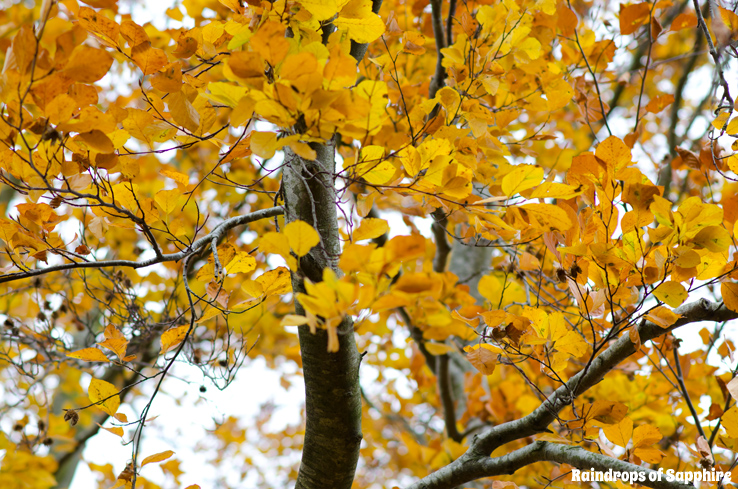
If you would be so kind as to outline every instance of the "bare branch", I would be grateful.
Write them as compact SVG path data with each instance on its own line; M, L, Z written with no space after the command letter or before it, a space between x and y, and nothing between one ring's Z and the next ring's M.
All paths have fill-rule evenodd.
M448 355L440 355L437 361L437 373L439 394L442 402L447 435L456 442L460 442L463 438L457 429L454 402L452 395L450 381L448 364L449 360Z
M431 81L429 89L429 99L433 99L440 88L444 87L445 73L445 69L442 64L443 58L441 50L446 47L445 43L442 16L442 0L431 0L431 8L432 24L437 52L437 60L435 73Z
M706 39L709 51L716 65L716 71L721 85L724 91L721 103L727 99L728 105L723 107L732 111L734 107L734 102L729 90L728 82L725 78L720 57L720 53L713 42L711 35L707 26L700 7L699 0L693 0L696 15L698 20L698 24Z
M434 271L438 273L443 273L445 270L447 261L451 248L447 239L447 234L446 229L447 219L442 210L440 208L433 212L434 222L431 227L436 243L436 253L434 258L433 267Z

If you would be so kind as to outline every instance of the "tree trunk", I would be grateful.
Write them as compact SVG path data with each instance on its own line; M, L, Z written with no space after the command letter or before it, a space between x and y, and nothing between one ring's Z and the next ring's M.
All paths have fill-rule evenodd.
M359 379L360 356L355 342L352 318L346 317L338 328L339 347L337 352L328 352L328 333L320 328L314 335L306 325L298 328L305 384L307 422L301 464L296 485L296 489L321 488L349 489L354 478L362 438L361 425L361 401ZM316 161L305 160L287 149L285 153L283 180L286 223L302 220L312 225L319 233L322 242L300 260L298 271L291 274L294 294L305 291L305 279L320 283L324 269L329 268L339 275L338 264L340 246L337 217L337 199L335 185L335 142L312 146L317 154ZM296 314L305 314L301 306L295 299Z

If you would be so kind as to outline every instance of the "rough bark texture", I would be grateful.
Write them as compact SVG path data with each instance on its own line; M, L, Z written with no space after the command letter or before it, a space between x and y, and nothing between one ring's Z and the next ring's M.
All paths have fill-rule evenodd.
M299 335L305 383L307 420L304 446L296 489L332 488L339 489L351 487L357 465L361 440L361 399L359 379L360 356L355 343L352 319L346 318L339 327L339 352L327 352L328 338L325 329L312 334L307 326L299 327ZM316 161L306 160L286 150L283 180L286 224L300 219L312 225L320 233L321 243L300 260L300 270L291 275L294 293L303 292L305 279L321 282L323 269L330 268L338 274L338 261L340 250L337 216L337 199L334 181L335 154L334 142L313 146L317 153ZM296 313L303 314L302 306L295 300Z

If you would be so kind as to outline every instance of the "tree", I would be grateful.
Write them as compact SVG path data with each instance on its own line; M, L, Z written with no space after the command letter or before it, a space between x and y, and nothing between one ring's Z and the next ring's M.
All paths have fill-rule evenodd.
M682 0L622 4L558 0L430 1L377 0L287 1L187 0L167 11L169 28L140 25L113 0L46 0L32 7L21 1L0 13L3 68L0 89L2 296L0 483L7 488L68 488L87 441L104 430L131 444L131 459L93 467L101 476L100 486L155 487L144 465L160 462L170 487L181 487L182 469L169 451L150 455L140 450L157 403L181 361L196 366L219 388L226 388L247 358L262 357L272 369L298 364L305 383L305 425L270 434L266 410L251 429L264 437L259 449L283 455L264 468L239 452L264 487L267 475L300 488L578 487L591 470L634 473L649 488L685 487L685 481L657 477L658 470L733 472L738 431L738 380L727 322L738 317L736 155L738 124L726 74L734 54L738 17L730 8ZM220 447L240 447L245 437L237 419L227 419L212 432ZM688 350L672 332L684 325L691 332Z

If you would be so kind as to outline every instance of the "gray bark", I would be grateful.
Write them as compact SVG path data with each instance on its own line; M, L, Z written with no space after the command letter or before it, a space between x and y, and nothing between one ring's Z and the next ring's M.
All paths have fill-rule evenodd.
M338 327L339 348L337 352L328 352L328 334L322 328L312 335L308 326L299 327L299 336L305 383L306 403L306 433L300 468L296 485L296 489L332 488L339 489L351 487L357 465L361 440L361 397L359 379L360 358L354 337L352 319L348 316ZM334 181L335 169L335 143L331 142L313 146L317 153L316 161L305 160L287 149L283 177L286 223L302 220L312 225L319 233L322 242L300 260L298 271L291 274L294 293L304 292L306 279L316 282L322 281L322 271L328 267L339 275L338 262L340 247L337 217L337 198ZM303 314L304 310L296 299L295 306L296 314Z

